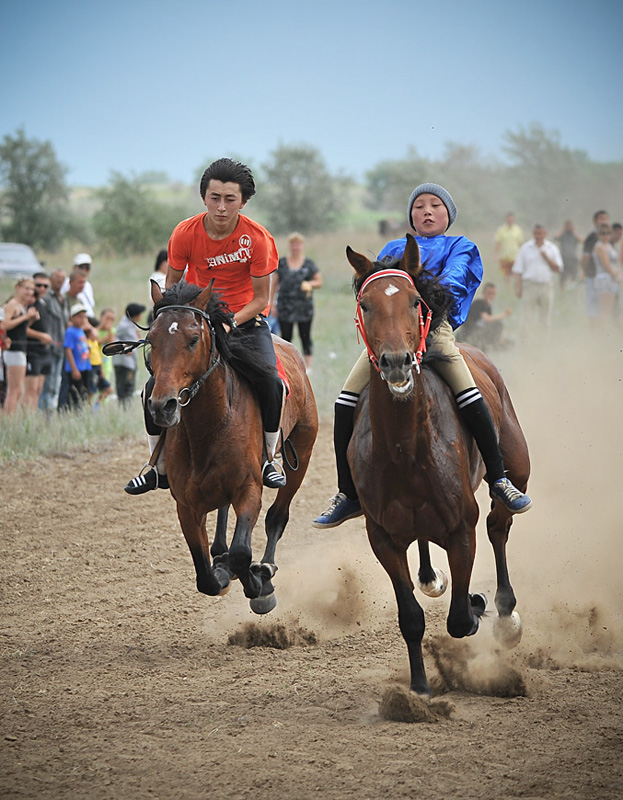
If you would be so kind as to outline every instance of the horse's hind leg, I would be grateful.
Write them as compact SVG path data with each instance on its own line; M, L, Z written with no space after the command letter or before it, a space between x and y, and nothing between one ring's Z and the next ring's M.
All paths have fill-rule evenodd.
M298 426L290 435L297 454L297 469L290 468L284 456L287 479L286 486L279 489L276 499L267 512L265 522L267 541L265 551L259 564L252 564L251 568L262 579L262 586L259 598L251 602L251 609L257 613L266 613L276 606L272 579L277 570L276 559L276 548L289 520L289 509L293 498L300 487L307 470L316 434L315 427Z
M493 548L495 558L497 586L495 598L495 604L499 615L494 625L495 636L510 647L515 646L520 641L522 633L521 621L519 615L514 611L516 600L509 576L507 563L506 546L510 529L513 523L513 518L508 512L497 504L493 504L492 509L487 517L487 526L488 536Z
M375 555L388 574L392 582L398 607L398 618L400 631L407 646L410 666L410 689L420 695L431 697L431 691L425 673L421 644L425 628L424 612L413 594L414 587L409 572L406 550L397 548L383 529L371 520L366 520L368 537Z
M428 540L418 540L418 545L420 560L420 564L418 572L417 585L420 590L426 595L435 598L441 596L446 590L448 582L447 577L443 571L432 566L430 555L430 549Z
M455 531L450 538L447 550L452 582L450 608L447 620L447 629L449 634L455 638L460 638L475 634L479 626L479 620L485 610L486 600L483 595L470 596L469 587L475 552L475 528Z
M214 565L218 565L228 569L228 561L227 526L228 520L229 504L218 509L215 536L210 551Z

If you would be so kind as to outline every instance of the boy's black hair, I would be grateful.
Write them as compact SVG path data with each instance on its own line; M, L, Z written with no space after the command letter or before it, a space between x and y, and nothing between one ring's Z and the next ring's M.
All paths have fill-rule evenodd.
M200 194L204 201L207 192L209 183L212 179L220 181L224 183L229 182L235 183L239 185L242 196L244 202L248 201L255 193L256 189L252 173L248 166L230 158L222 158L212 162L204 172L201 178L200 185Z

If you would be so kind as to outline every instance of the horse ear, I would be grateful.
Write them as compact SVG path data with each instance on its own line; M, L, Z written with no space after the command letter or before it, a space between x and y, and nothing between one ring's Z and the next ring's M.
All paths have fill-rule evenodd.
M213 277L210 282L206 288L198 295L193 305L206 311L211 296L215 280Z
M151 290L151 296L154 304L158 302L162 297L162 292L160 287L157 282L150 278Z
M372 268L372 263L364 256L356 252L349 246L347 246L346 251L347 258L351 265L359 276L362 276L370 272Z
M406 236L407 243L402 257L400 266L414 278L418 276L422 269L420 258L420 253L418 244L416 240L411 234L407 233Z

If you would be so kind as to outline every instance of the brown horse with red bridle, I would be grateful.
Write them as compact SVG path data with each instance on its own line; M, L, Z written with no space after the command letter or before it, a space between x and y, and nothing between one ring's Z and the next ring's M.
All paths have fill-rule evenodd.
M431 695L423 664L421 644L425 627L424 614L414 595L407 558L407 548L417 540L420 556L418 587L431 596L438 596L446 589L445 575L430 564L429 541L445 549L451 572L451 601L446 627L453 638L475 634L487 602L483 595L468 593L476 546L476 525L480 511L474 494L486 471L474 441L462 423L451 390L422 357L430 319L417 286L424 286L417 242L409 235L403 257L392 264L373 262L347 247L347 257L355 271L359 326L371 359L370 389L361 395L348 455L356 487L365 515L367 530L372 549L391 579L398 604L399 625L410 655L411 689L420 695ZM507 470L513 483L525 491L530 470L527 446L506 387L496 367L482 352L461 344L461 350L493 418ZM521 635L521 623L514 609L516 601L507 570L506 545L513 516L497 502L487 516L488 535L494 550L497 578L497 634L516 645Z
M166 429L165 451L170 490L177 504L178 517L195 566L198 590L209 595L225 594L232 578L239 578L255 613L268 613L276 604L272 579L276 571L275 548L288 522L290 505L305 476L318 428L317 408L303 360L294 346L277 338L274 345L290 384L282 420L283 464L287 479L286 486L280 488L265 517L267 544L260 563L252 561L251 536L261 509L263 425L252 381L262 367L238 331L226 332L232 314L212 293L211 286L202 290L181 281L163 294L153 281L154 320L145 339L151 347L151 365L155 382L147 405L156 423ZM219 508L216 536L210 549L206 528L206 514ZM233 507L236 517L234 535L229 547L226 538L227 507Z

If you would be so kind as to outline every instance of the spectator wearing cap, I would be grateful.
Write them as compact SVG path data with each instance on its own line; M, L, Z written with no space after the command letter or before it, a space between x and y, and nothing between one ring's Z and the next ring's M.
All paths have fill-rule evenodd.
M71 308L69 325L65 333L64 343L65 355L65 362L64 371L68 377L69 390L66 404L69 409L78 407L88 400L92 369L89 348L84 328L88 325L88 316L86 307L81 304L74 304Z
M137 357L134 350L130 353L113 355L113 364L115 375L116 392L120 404L127 407L135 393L136 387ZM139 340L136 324L147 307L137 303L131 303L126 307L125 315L120 321L117 327L116 336L121 341L133 342Z
M86 306L89 316L95 316L95 301L93 287L89 280L92 264L92 257L87 253L79 253L74 257L73 264L73 269L70 277L66 279L61 291L64 295L69 292L71 275L78 271L84 275L85 279L82 288L80 289L78 301L82 304Z
M436 183L424 183L416 187L410 196L407 207L407 222L410 230L415 234L421 260L430 274L435 277L451 299L451 304L431 331L427 340L427 351L439 357L431 361L431 365L451 390L457 404L457 411L476 443L484 461L491 498L512 513L526 512L532 505L530 498L515 488L505 475L505 468L496 433L488 408L462 355L456 344L454 330L466 320L475 293L482 280L483 270L481 258L477 246L464 236L447 236L446 232L456 219L457 208L449 192ZM353 430L355 409L361 392L370 380L369 358L365 349L348 377L335 405L334 442L338 480L338 493L331 499L329 507L311 523L318 528L332 528L363 513L348 463L347 452ZM405 237L389 242L381 251L377 261L402 258L409 240ZM427 303L426 284L417 287Z

